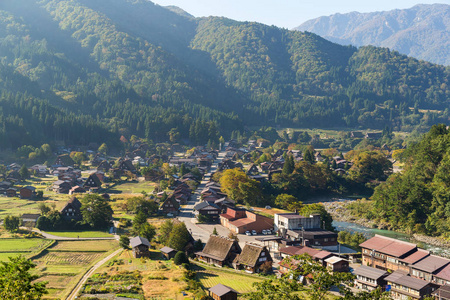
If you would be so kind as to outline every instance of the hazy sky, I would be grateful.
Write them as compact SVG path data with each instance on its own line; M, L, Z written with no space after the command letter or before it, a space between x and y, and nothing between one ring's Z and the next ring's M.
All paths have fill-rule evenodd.
M170 5L178 6L196 17L209 16L224 16L235 20L244 21L255 21L270 25L292 29L307 20L322 16L326 16L337 13L345 13L353 11L364 12L383 11L397 9L409 8L417 4L426 4L439 3L450 4L450 0L423 0L419 1L411 0L219 0L150 0L153 2L163 6Z

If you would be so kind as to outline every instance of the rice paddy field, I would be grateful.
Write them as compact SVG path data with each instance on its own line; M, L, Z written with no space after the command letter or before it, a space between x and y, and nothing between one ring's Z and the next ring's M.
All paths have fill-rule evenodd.
M48 281L47 286L49 290L49 294L44 297L48 299L64 299L69 293L83 275L91 266L114 250L118 248L118 242L114 240L96 240L88 241L58 241L33 258L33 262L37 264L36 270L40 276L39 281Z

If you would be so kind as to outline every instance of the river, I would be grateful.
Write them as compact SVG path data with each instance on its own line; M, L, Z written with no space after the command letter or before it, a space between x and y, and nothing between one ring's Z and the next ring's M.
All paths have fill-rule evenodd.
M377 229L366 227L355 223L349 222L337 221L333 221L333 225L337 230L341 231L346 230L350 232L359 232L364 234L368 238L372 237L376 234L405 241L410 242L417 244L421 248L426 249L430 251L435 254L442 255L450 258L450 249L446 247L440 247L415 240L410 236L406 234L394 231Z

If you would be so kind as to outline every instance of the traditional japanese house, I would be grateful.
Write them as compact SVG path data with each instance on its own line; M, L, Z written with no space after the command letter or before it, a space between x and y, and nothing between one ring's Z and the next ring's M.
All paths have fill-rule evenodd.
M237 269L243 268L246 272L253 273L259 273L261 265L268 262L271 264L273 260L272 259L269 250L264 246L259 245L250 243L246 243L241 253L237 255L233 262L233 266Z
M195 253L196 257L200 260L207 263L216 265L221 267L225 265L231 265L236 256L241 253L241 249L237 241L226 237L220 236L211 235L203 250Z

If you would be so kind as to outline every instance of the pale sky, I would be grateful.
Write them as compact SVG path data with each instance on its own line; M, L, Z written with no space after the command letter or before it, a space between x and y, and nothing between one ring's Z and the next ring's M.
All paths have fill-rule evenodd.
M435 3L450 4L450 0L423 0L419 1L411 0L219 0L149 0L162 6L173 5L180 7L195 17L210 16L222 16L241 21L254 21L270 25L291 29L299 25L308 20L322 16L327 16L337 13L346 13L354 11L361 12L388 11L386 10L409 8L417 4L430 4Z

